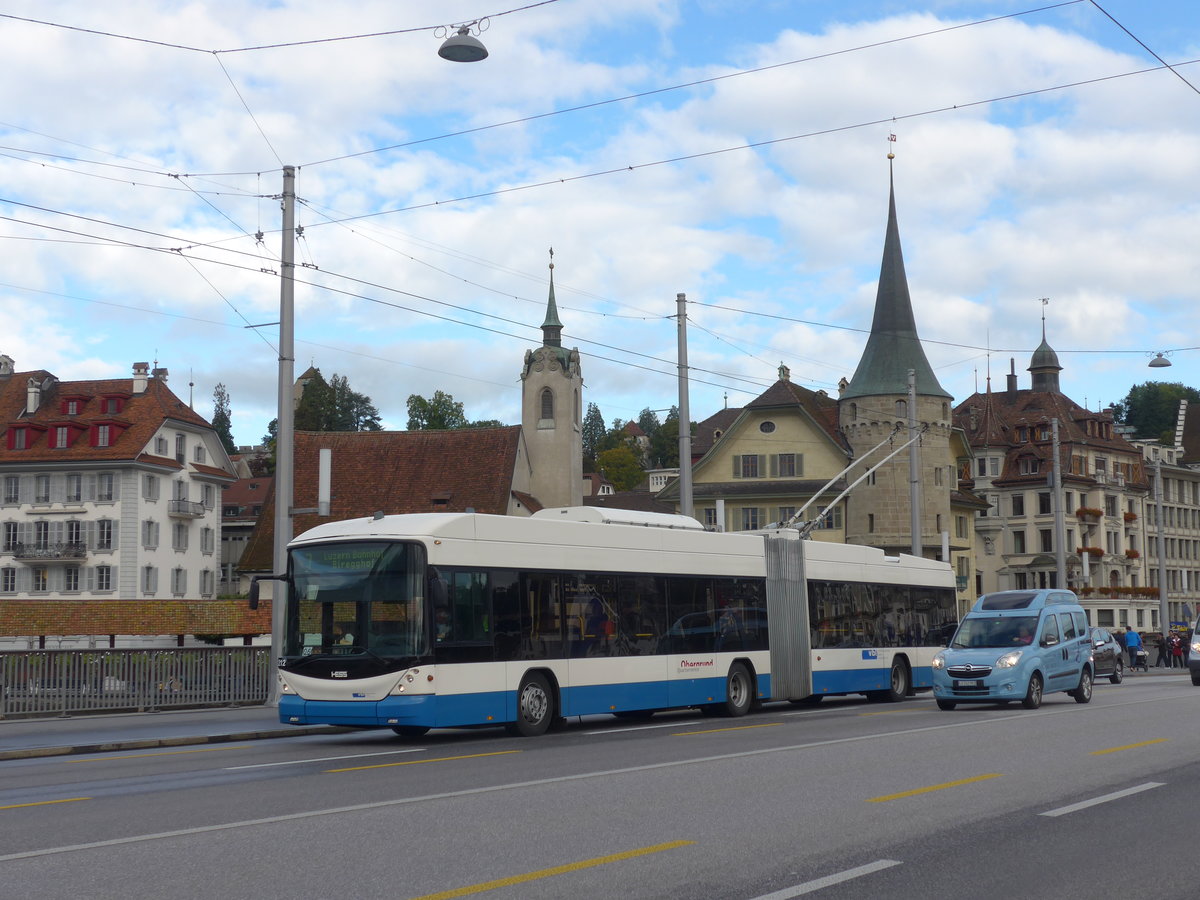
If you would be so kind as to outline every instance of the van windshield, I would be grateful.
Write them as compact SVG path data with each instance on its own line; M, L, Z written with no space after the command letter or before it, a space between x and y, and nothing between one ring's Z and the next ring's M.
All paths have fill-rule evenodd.
M962 621L950 645L953 649L980 648L1019 647L1033 643L1036 633L1039 617L1033 616L1015 617L967 618Z

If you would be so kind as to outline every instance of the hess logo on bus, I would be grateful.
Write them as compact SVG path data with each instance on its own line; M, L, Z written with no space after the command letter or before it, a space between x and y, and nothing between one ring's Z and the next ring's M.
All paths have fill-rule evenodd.
M348 677L348 671L344 670L337 670L331 672L331 677L336 678L341 678L343 679Z

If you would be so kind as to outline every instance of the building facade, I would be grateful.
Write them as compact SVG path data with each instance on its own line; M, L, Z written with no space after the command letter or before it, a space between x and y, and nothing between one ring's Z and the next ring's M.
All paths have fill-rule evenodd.
M214 429L167 388L167 370L135 362L131 379L63 382L47 371L15 372L12 359L0 356L0 528L0 598L159 599L216 597L219 577L221 487L235 480L232 466Z

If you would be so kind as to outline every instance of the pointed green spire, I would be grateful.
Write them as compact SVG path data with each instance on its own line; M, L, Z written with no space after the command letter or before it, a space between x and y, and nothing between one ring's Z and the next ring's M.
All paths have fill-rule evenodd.
M563 325L559 319L556 306L553 277L554 264L553 259L553 251L552 246L549 251L551 260L549 265L550 275L549 293L546 317L542 327L544 337L543 342L545 346L561 346L561 332Z
M917 333L905 271L897 221L893 177L889 170L889 213L871 333L857 368L842 397L847 398L886 394L903 394L908 392L908 370L915 370L917 395L952 398L940 385L925 355Z

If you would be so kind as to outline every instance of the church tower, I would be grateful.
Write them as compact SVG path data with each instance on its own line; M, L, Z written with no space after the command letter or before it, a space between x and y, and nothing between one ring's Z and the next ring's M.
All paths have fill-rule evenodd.
M581 422L582 380L578 348L566 350L561 341L562 326L556 307L553 277L553 253L551 249L549 296L545 320L542 325L543 341L541 348L526 351L522 376L522 428L531 467L530 492L546 507L578 506L582 504L583 459Z
M956 461L951 454L951 395L941 387L925 355L918 336L905 271L897 222L893 177L889 171L889 212L871 333L853 377L839 395L839 425L857 461L894 433L893 446L908 440L909 370L915 372L916 426L925 429L918 443L921 514L921 545L926 556L938 556L942 545L941 531L951 528L950 493L957 481ZM899 453L853 490L848 502L846 528L847 542L877 546L891 553L912 551L913 531L910 450ZM887 443L848 474L851 481L890 452Z

